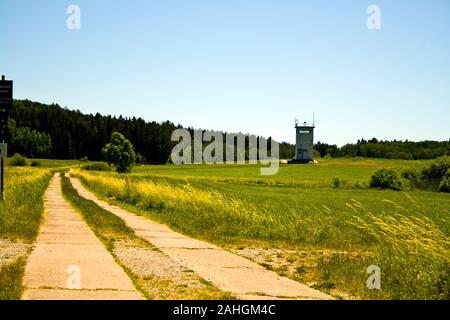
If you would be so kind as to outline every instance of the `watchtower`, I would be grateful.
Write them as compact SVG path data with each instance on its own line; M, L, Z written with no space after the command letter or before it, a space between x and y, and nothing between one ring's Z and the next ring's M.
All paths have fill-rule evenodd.
M299 124L297 120L295 122L296 135L295 158L295 162L306 163L314 160L313 157L314 133L315 126L314 121L312 124L304 122Z

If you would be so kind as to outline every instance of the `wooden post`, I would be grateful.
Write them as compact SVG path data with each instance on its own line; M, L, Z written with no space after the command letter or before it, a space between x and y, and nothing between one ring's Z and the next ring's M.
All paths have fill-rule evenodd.
M0 159L1 163L1 195L0 199L3 200L4 198L4 161L3 157Z
M1 90L2 98L1 110L2 114L2 133L0 142L2 143L2 152L0 162L0 201L4 199L4 191L5 183L4 185L5 177L5 163L3 157L7 156L6 155L7 146L5 143L7 133L8 117L8 109L12 107L12 80L11 83L11 87L7 87L6 94L4 91L3 85L7 82L4 75L2 75L2 92ZM6 98L6 104L5 100Z
M0 197L1 200L5 199L4 198L4 161L3 156L0 160L1 162L0 167L1 165L1 174L0 172L1 178ZM2 76L2 81L6 80L5 79L5 77L3 74ZM2 142L4 143L4 139Z

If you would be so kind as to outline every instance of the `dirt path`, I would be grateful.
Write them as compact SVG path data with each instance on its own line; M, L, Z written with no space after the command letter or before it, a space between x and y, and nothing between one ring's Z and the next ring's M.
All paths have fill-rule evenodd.
M29 257L25 272L24 281L25 292L21 299L143 299L142 295L137 292L131 281L123 270L114 260L112 256L97 238L81 217L69 204L62 195L60 177L56 174L52 179L44 197L44 215L39 234L33 251Z
M166 226L107 203L99 199L93 194L84 188L78 179L71 178L72 184L82 197L93 201L101 207L122 218L130 228L135 229L136 235L150 242L173 259L194 271L202 277L210 281L220 289L234 294L242 299L332 299L330 296L290 279L278 275L253 262L206 242L193 239L176 232Z

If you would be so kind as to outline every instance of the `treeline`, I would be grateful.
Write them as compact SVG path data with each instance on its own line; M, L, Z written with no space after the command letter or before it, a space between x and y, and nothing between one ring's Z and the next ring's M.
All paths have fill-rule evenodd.
M8 125L9 129L9 155L17 152L32 158L77 159L86 157L93 161L103 160L101 150L109 140L113 132L119 132L132 142L136 153L136 161L140 163L163 164L168 162L172 149L176 143L171 141L171 134L177 128L182 128L168 121L160 123L154 122L147 122L141 118L128 118L87 114L61 107L57 104L48 105L26 100L14 100ZM380 141L374 138L369 140L362 139L353 144L347 144L341 147L319 142L314 145L315 157L357 157L403 159L431 159L450 154L450 141L424 141L420 142L402 141ZM295 154L295 146L283 141L280 145L279 155L281 159L292 159ZM191 133L194 129L188 128Z
M50 156L52 147L52 143L51 136L45 133L32 130L28 127L17 127L15 119L8 119L8 130L9 134L8 141L8 147L11 154L15 153L19 153L27 156L33 158L35 157L40 158L46 158Z
M27 100L15 100L10 114L9 129L9 154L20 153L28 157L34 158L75 159L86 158L94 161L103 160L101 150L109 140L113 132L119 132L129 139L133 145L138 163L165 164L169 159L172 149L177 142L171 142L172 132L177 128L182 128L168 121L163 123L147 122L141 118L130 118L103 116L98 113L94 115L89 115L63 108L56 104L47 105ZM294 156L294 146L287 143L280 143L280 159ZM188 128L192 135L194 128Z
M419 142L405 141L399 141L395 140L391 141L380 141L375 138L369 140L361 139L354 144L347 144L339 148L337 145L331 145L324 143L318 142L314 147L320 154L321 157L329 156L334 158L341 157L359 157L376 158L399 159L434 159L441 156L450 155L450 141L423 141Z
M15 127L41 134L50 139L50 148L42 152L29 152L29 148L24 148L25 142L11 144L8 153L20 152L29 157L47 157L57 159L77 159L86 157L90 160L102 160L101 150L109 140L113 131L120 132L132 142L135 149L138 161L142 163L166 163L174 144L170 139L173 130L177 127L171 122L158 123L154 122L147 122L141 118L130 118L103 116L98 113L86 115L78 111L74 111L63 108L56 104L47 105L27 100L15 100L9 117L14 120ZM9 142L13 138L10 131Z
M245 159L245 161L254 160L259 160L263 157L276 157L272 153L272 137L265 138L254 135L240 133L228 133L206 130L201 130L201 134L202 146L201 153L204 153L206 147L214 147L214 150L209 149L208 156L210 152L212 157L216 157L216 152L220 152L222 154L217 159L220 163L228 161L229 153L233 155L233 161L240 161L241 159ZM286 142L278 143L279 149L278 159L287 159L292 158L295 152L295 146ZM196 133L198 135L197 139L200 139L200 130L195 130L190 127L187 130L191 138L191 153L190 164L200 160L194 158L195 145L194 138ZM256 159L250 159L250 144L255 143L256 155L255 153ZM219 140L219 145L210 145L216 142L215 137L217 133L221 135L222 141ZM204 142L205 133L209 133L214 137ZM239 147L244 146L244 151ZM239 146L239 140L243 144ZM251 142L250 137L255 140Z

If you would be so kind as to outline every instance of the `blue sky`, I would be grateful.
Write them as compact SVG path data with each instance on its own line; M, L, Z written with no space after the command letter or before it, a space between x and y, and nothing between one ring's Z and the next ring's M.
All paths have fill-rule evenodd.
M107 1L91 0L54 1L0 0L0 73L15 81L15 98L23 98L48 103L54 102L83 112L142 117L150 121L170 121L188 126L273 136L276 140L294 142L294 117L310 122L314 111L316 116L316 140L342 145L362 137L367 138L423 140L449 140L450 98L450 2L445 0L401 1L331 1L235 0ZM66 9L72 3L81 8L81 30L66 29ZM366 9L371 3L381 8L381 30L368 30Z

